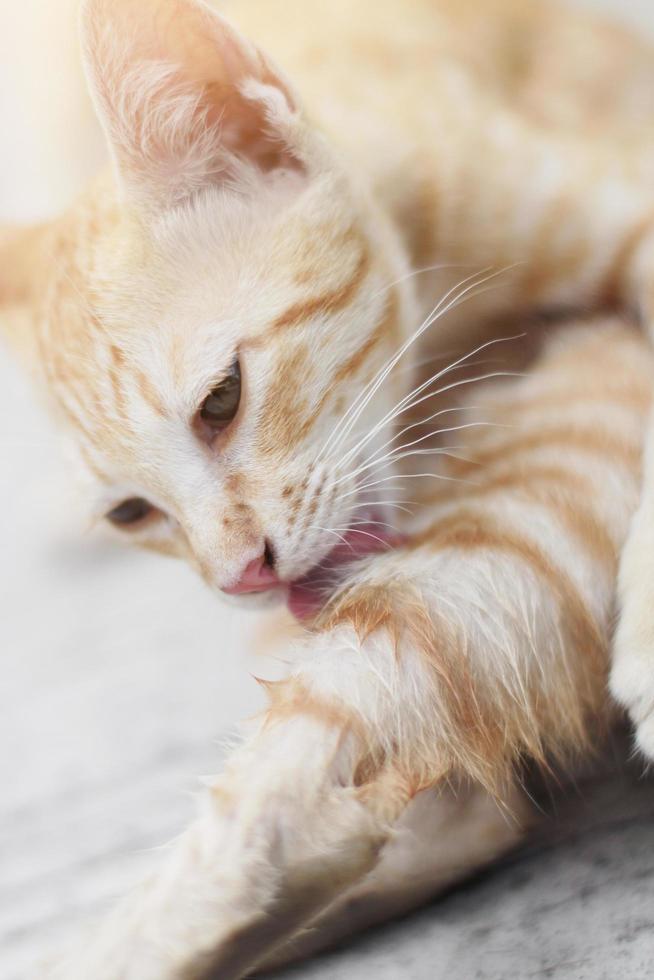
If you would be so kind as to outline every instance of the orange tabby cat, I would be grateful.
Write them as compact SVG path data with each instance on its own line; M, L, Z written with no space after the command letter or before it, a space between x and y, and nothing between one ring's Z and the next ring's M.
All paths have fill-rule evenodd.
M493 383L456 407L444 392L452 375L445 372L433 394L439 416L458 429L456 456L430 471L455 481L421 488L422 507L403 524L404 540L386 552L357 561L354 526L350 559L312 573L291 589L298 604L318 595L322 601L294 652L295 664L287 680L267 685L272 704L209 787L197 820L171 847L155 873L46 975L57 980L156 980L167 978L236 978L321 948L355 929L412 908L449 883L507 850L521 839L533 816L519 776L522 758L568 765L595 744L612 719L607 697L608 641L614 608L618 556L639 494L641 447L651 400L654 357L634 328L610 320L574 327L553 338L526 378ZM476 426L462 421L472 408Z
M402 0L315 0L310 10L295 0L242 0L228 11L283 67L199 0L87 0L82 20L87 76L115 163L59 222L3 238L0 290L8 335L56 402L95 494L98 510L136 543L188 558L213 587L230 594L286 595L297 615L315 618L306 663L273 693L272 710L209 795L204 816L174 848L167 864L58 975L73 978L241 976L374 867L398 817L425 808L432 827L456 807L457 830L411 896L399 878L383 909L402 907L511 843L518 833L490 803L488 792L521 809L511 770L524 753L542 759L586 744L589 718L603 715L607 632L617 556L636 497L650 364L642 344L615 326L557 352L501 406L485 405L515 429L481 428L469 447L477 466L460 461L450 475L467 482L421 512L422 530L398 519L398 478L405 455L428 460L451 451L396 423L412 408L443 430L430 406L431 386L412 386L417 365L437 349L470 349L470 331L445 314L467 297L466 317L634 297L647 279L654 145L639 129L654 107L654 65L649 48L621 33L540 3ZM442 780L475 780L459 801L426 792ZM337 587L344 557L368 555L349 586ZM561 404L558 389L570 392L584 368L585 386ZM593 473L596 510L589 511L587 478ZM576 73L580 44L585 53L583 78ZM591 372L608 367L597 388ZM485 844L473 844L480 823Z

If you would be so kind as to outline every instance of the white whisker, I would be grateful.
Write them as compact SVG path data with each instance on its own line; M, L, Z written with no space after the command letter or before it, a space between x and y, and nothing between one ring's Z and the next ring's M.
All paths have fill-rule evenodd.
M467 298L471 298L478 295L487 290L481 290L480 287L506 270L500 270L475 283L472 283L460 292L441 309L440 303L428 318L398 353L389 363L377 380L373 379L371 390L366 393L368 385L358 397L344 418L351 414L351 409L356 406L356 410L336 440L335 449L341 443L368 403L408 348L420 335L438 319L445 315L453 308ZM472 352L459 359L440 373L444 374L454 369L458 365L477 352ZM476 349L479 351L499 341L492 339ZM509 338L500 338L500 340L520 339L524 334ZM366 394L361 404L357 405L361 394ZM330 439L323 448L322 453L325 449ZM336 428L338 431L338 422Z
M399 509L413 516L415 514L404 505L422 506L419 501L407 500L376 500L375 502L376 506L387 506ZM364 501L360 501L360 502L350 505L348 509L349 512L361 508L370 508L370 502Z
M357 469L349 473L344 477L336 481L337 485L345 479L356 477L360 473L369 469L402 459L411 454L405 452L400 455L402 450L406 450L438 435L446 434L472 428L487 427L506 427L499 424L488 422L472 422L455 426L434 430L412 441L392 449L382 456L370 457ZM422 451L424 455L442 453L441 449L434 448ZM390 440L385 445L391 444L394 440ZM453 448L465 448L463 447L449 447Z
M411 399L419 395L432 384L449 373L457 367L468 361L470 357L494 344L506 342L521 338L525 334L521 335L499 338L486 342L446 367L437 372L406 395L372 428L360 442L352 447L346 454L342 462L354 454L385 425L404 412L420 404L420 400L411 403ZM516 376L516 372L491 372L474 379L462 379L429 394L429 397L444 393L460 384L469 383L473 380L484 380L500 376Z
M316 525L309 525L309 530L316 530L327 533L332 534L338 538L342 543L351 548L352 546L342 535L337 533L335 530Z
M387 284L383 287L377 293L373 294L373 299L387 292L395 286L407 281L418 276L432 272L453 269L471 268L473 263L459 263L455 264L445 263L438 263L433 265L427 266L412 270Z
M441 480L447 482L453 482L471 485L478 485L473 481L465 479L432 472L426 472L424 473L413 473L403 474L399 479L403 480L407 479L428 478ZM391 475L366 484L361 488L357 488L344 494L341 499L345 499L349 496L355 495L362 489L369 489L399 478L395 475Z
M378 536L369 531L358 530L352 526L348 528L339 528L338 531L344 531L347 533L355 533L363 535L371 538L377 541L381 544L388 548L392 547L391 546L390 542L386 541Z
M424 321L391 358L372 380L359 394L345 414L337 423L318 454L318 458L323 457L334 439L336 447L346 437L352 426L367 404L404 354L434 322L451 309L453 305L462 300L469 292L501 274L507 270L502 270L486 275L491 267L487 267L479 272L465 278L455 286L448 290ZM476 278L477 282L470 282ZM454 293L454 298L449 300ZM479 276L485 277L479 280Z

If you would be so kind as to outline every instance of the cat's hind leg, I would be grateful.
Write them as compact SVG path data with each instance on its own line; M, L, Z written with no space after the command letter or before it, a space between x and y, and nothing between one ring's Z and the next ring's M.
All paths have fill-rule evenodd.
M337 945L342 939L405 914L419 907L449 886L502 855L521 841L532 818L531 808L526 795L517 785L506 792L502 805L479 786L468 783L456 787L449 785L419 793L411 802L394 828L391 838L383 849L377 866L262 965L262 971L288 964Z

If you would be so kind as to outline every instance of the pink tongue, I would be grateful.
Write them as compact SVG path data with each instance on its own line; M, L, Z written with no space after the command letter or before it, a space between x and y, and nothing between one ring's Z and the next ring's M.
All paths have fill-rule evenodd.
M290 585L288 597L288 609L299 621L316 614L323 605L332 587L338 583L340 577L338 573L347 568L349 564L357 559L388 550L402 543L401 535L389 533L378 524L370 523L350 530L343 537L342 542L337 545L322 562L303 577Z

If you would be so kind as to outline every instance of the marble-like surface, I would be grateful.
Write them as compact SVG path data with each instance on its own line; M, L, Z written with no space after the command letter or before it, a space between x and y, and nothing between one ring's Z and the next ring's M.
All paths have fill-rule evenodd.
M221 733L260 704L260 693L248 674L275 670L245 654L258 622L223 607L181 566L116 548L98 530L80 533L85 504L70 493L46 418L39 415L26 385L0 351L0 786L0 980L33 980L35 957L75 933L79 917L97 913L153 860L151 849L176 834L192 813L197 774L211 772L219 762ZM557 817L546 820L540 845L395 926L371 934L335 954L283 973L283 977L480 980L605 980L643 980L652 974L654 895L654 788L635 763L556 798ZM98 157L95 137L71 159L70 121L86 111L84 100L62 100L66 58L56 46L72 29L74 0L0 0L0 132L0 219L36 217L58 208ZM586 5L607 8L654 30L653 0L584 0Z

